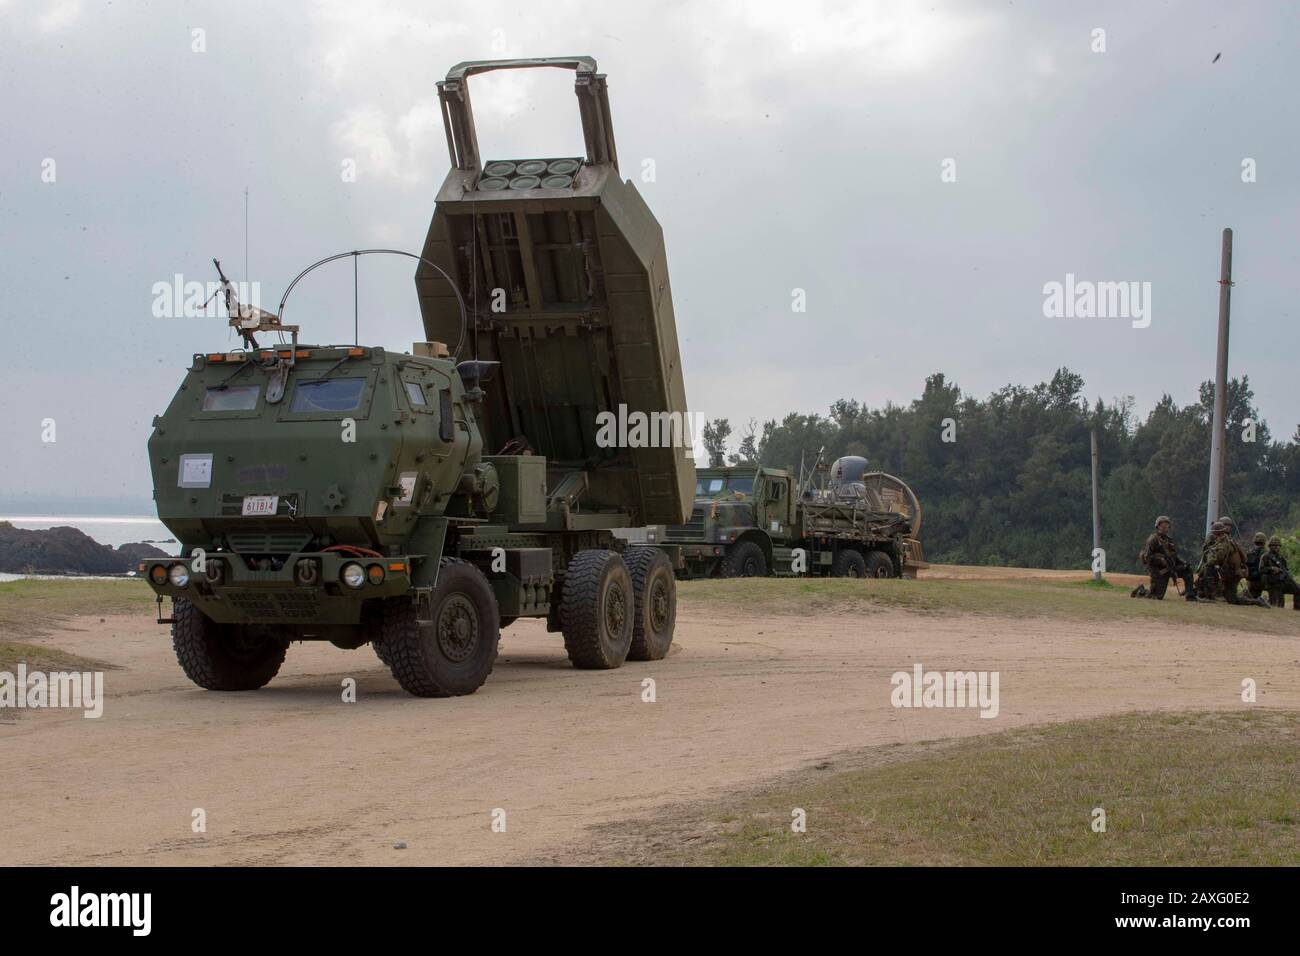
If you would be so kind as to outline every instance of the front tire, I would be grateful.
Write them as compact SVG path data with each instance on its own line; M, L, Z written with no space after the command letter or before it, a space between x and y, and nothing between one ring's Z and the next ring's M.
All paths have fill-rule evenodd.
M634 594L633 629L631 645L627 656L629 660L640 661L662 660L668 653L673 639L676 608L676 583L671 561L663 551L650 547L634 547L625 552L624 558L630 572Z
M375 649L404 690L418 697L447 697L471 694L484 684L494 665L498 652L500 615L494 594L486 578L476 567L458 559L442 558L438 580L428 601L429 623L418 622L418 605L403 597L384 602L381 639Z
M173 611L172 640L177 660L188 678L198 686L215 691L247 691L263 687L277 674L285 658L287 643L268 626L219 624L209 619L191 601L176 598Z
M565 647L572 664L579 669L611 669L619 667L628 656L633 636L634 590L630 573L622 557L614 551L591 549L578 552L568 565L561 598L560 619Z
M724 557L722 569L723 577L767 577L767 561L762 547L754 541L742 541L732 546Z

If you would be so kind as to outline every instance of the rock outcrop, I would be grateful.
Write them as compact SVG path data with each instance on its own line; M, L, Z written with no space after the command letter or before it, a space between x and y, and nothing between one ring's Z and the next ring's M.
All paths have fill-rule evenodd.
M8 522L0 522L0 572L20 574L121 574L135 570L138 562L148 558L166 556L166 552L147 544L128 544L115 549L97 542L76 528L64 526L43 530L18 529Z

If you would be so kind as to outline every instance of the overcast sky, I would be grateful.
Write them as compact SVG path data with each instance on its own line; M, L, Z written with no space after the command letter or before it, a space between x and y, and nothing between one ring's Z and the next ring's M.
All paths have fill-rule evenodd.
M740 425L853 397L874 406L918 397L926 375L940 370L978 397L1008 383L1036 384L1064 364L1085 377L1089 397L1134 396L1143 415L1166 390L1184 404L1213 373L1220 229L1236 230L1232 375L1248 374L1275 436L1297 430L1300 117L1300 8L1279 3L691 3L143 2L123 0L0 0L0 71L6 100L0 130L0 313L5 335L0 377L0 494L149 495L145 441L193 353L235 344L223 319L153 318L155 282L212 278L210 258L221 257L233 278L256 280L270 309L298 270L323 255L378 243L419 251L448 162L434 83L462 59L592 54L607 75L620 161L664 226L690 409ZM485 158L581 154L571 72L529 71L471 80ZM361 339L403 351L423 335L408 261L374 257L361 263ZM1073 273L1078 280L1151 282L1150 327L1121 318L1045 318L1043 286ZM351 341L351 268L320 270L293 297L285 320L303 324L306 341ZM249 277L244 275L244 188L250 193ZM807 312L791 311L793 289L806 290ZM57 441L41 442L43 419L55 419ZM344 182L344 161L355 160L356 182ZM1244 160L1254 160L1255 182L1243 182Z

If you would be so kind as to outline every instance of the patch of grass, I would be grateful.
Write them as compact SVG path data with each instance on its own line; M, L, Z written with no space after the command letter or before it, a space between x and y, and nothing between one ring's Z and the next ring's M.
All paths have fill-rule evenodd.
M77 615L108 615L137 614L144 618L154 613L154 596L143 581L131 580L100 581L69 579L65 580L22 580L0 583L0 670L13 671L19 662L26 662L29 668L105 669L107 664L24 642L48 633L64 620Z
M25 642L0 642L0 671L15 672L19 663L25 663L28 671L39 670L108 670L119 669L114 665L94 659L71 654L59 650Z
M1252 710L1236 712L1125 715L912 746L879 747L838 760L825 771L803 770L757 792L686 808L674 807L652 820L599 827L592 847L578 862L683 865L1293 865L1300 856L1300 816L1294 782L1300 778L1300 713ZM807 832L791 832L794 808L806 811ZM1093 831L1094 808L1106 811L1106 832Z
M1300 636L1300 614L1248 606L1234 607L1222 602L1187 603L1171 589L1164 601L1129 598L1129 589L1111 584L1099 587L1091 582L1043 579L991 580L900 580L805 578L746 579L679 581L679 599L684 610L700 609L712 613L740 611L760 615L856 614L895 608L928 615L976 614L1020 618L1041 617L1089 622L1131 622L1137 627L1152 623L1197 624L1233 631Z
M1095 590L1116 591L1121 591L1128 592L1130 588L1114 584L1107 580L1104 576L1099 580L1091 578L1078 582L1068 582L1074 586Z

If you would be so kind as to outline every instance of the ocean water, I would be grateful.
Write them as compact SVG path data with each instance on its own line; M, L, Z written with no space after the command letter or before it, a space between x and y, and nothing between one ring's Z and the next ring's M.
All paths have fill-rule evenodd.
M6 521L18 528L32 530L42 530L60 526L70 526L78 529L99 543L108 545L115 548L123 544L150 541L162 550L171 552L176 547L172 534L156 517L140 516L72 516L28 515L18 516L0 515L0 521Z

